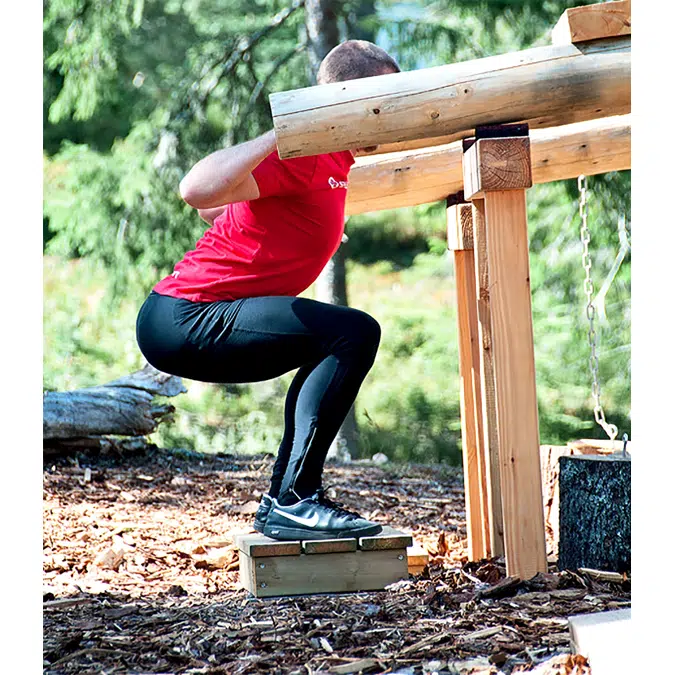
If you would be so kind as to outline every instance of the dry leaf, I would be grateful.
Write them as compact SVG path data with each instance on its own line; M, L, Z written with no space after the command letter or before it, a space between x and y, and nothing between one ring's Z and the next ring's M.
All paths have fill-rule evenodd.
M239 568L238 559L238 554L233 547L212 549L207 552L205 556L192 556L196 558L195 567L202 569L224 569L227 571L232 571Z

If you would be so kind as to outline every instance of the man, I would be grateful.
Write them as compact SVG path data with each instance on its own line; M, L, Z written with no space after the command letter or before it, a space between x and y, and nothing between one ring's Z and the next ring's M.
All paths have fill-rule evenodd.
M269 494L262 498L254 528L275 539L313 539L366 536L379 533L382 528L325 497L321 477L327 452L375 359L380 337L379 323L362 311L295 297L312 284L340 245L344 227L344 211L348 174L354 159L352 150L280 161L273 130L248 142L214 152L197 163L181 181L180 194L211 227L175 267L174 272L158 283L142 307L137 320L137 342L146 359L159 370L191 379L219 383L239 383L267 380L299 368L290 386L285 403L285 431L273 471ZM398 72L398 63L383 50L367 41L348 41L335 47L322 62L316 79L320 84Z

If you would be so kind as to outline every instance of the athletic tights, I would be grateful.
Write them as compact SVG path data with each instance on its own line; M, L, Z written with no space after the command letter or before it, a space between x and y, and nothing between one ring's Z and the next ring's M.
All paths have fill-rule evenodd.
M327 304L304 298L281 296L248 298L231 301L197 302L162 295L153 291L142 306L137 319L137 340L141 351L149 363L161 371L194 380L215 383L248 383L272 379L298 368L287 394L285 405L285 429L272 475L269 494L283 504L289 504L313 494L321 485L321 476L328 450L355 399L363 380L373 364L380 340L380 326L373 317L357 309Z

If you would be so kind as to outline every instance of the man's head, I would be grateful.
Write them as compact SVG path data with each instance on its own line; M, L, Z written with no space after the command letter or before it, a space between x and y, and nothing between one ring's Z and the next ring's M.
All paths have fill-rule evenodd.
M400 72L399 64L385 50L370 42L362 40L348 40L333 48L322 61L317 74L317 83L322 84L369 77L379 75Z
M385 50L370 42L362 40L349 40L338 45L329 52L321 63L317 75L317 84L325 84L400 72L400 68L395 59L388 54ZM363 152L368 153L376 151L377 145L363 148L359 148L355 152L359 153Z

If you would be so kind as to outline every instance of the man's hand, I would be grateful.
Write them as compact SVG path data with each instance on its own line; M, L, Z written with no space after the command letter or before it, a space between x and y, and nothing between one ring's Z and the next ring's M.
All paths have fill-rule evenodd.
M210 209L234 202L257 199L260 194L255 180L251 174L261 161L276 149L276 139L273 129L261 136L233 147L216 151L196 163L180 183L180 195L187 203L197 209Z

